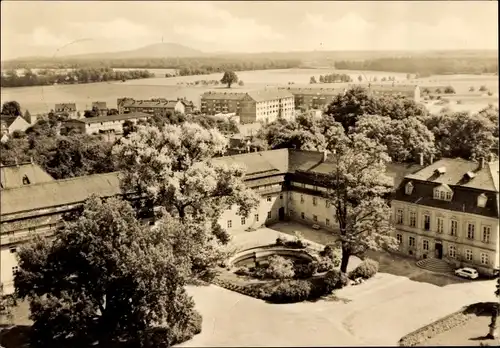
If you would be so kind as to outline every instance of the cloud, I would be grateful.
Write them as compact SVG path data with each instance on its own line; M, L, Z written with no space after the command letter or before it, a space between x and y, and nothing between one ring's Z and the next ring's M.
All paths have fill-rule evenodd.
M335 20L328 20L322 15L315 15L307 14L299 27L303 38L310 38L310 40L304 40L304 49L356 50L422 50L461 49L468 48L472 49L495 48L498 37L496 30L484 32L459 18L453 17L445 17L433 24L414 21L395 21L387 23L379 23L370 22L358 15L351 12Z
M160 34L144 25L138 24L122 18L118 18L111 21L101 22L73 22L69 24L70 30L81 37L85 37L99 39L133 40L135 39L148 38L152 36L157 36Z
M31 34L23 36L24 42L30 43L34 46L48 47L59 46L67 44L69 40L65 36L52 33L45 27L36 27Z

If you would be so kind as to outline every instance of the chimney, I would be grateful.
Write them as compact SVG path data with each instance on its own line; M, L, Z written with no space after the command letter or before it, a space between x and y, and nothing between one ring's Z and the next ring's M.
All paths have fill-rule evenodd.
M430 164L433 164L434 159L434 155L431 155L430 158Z
M324 152L323 153L322 162L325 162L327 159L328 155L328 151L326 149L322 151Z
M423 166L424 164L424 157L423 153L420 153L419 158L419 162L420 166Z
M31 164L35 164L34 163L33 157L30 157L30 160Z
M485 166L485 159L486 158L482 157L480 159L479 165L479 169L483 169Z

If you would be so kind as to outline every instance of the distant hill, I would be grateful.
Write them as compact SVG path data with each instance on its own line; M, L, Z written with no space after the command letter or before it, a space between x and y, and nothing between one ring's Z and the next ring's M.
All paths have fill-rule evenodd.
M165 58L175 58L198 57L206 55L201 51L178 44L174 43L159 43L142 47L134 50L114 52L71 55L63 56L67 59L90 59L94 60L99 59L105 60L120 59L125 59L146 58L150 59Z

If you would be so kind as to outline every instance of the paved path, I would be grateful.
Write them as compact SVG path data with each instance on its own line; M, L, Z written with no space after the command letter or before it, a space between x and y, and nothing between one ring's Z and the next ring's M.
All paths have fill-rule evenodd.
M406 277L379 272L375 277L360 285L345 288L336 292L338 298L351 300L347 303L330 300L279 305L266 303L262 301L211 285L204 287L191 287L187 290L192 294L199 310L203 316L203 332L181 345L186 347L221 346L341 346L382 345L395 346L400 338L406 334L474 302L495 301L494 295L495 281L461 282L449 285L441 286L411 280ZM257 231L241 233L234 236L233 243L242 247L253 247L255 243L268 244L274 242L279 233L268 228ZM353 260L350 268L354 267L360 260Z

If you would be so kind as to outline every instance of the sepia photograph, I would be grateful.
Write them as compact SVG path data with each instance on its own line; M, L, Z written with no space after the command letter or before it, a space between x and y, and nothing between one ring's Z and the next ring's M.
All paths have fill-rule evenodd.
M126 348L221 347L500 346L500 229L498 1L35 1L3 0L1 5L0 198L0 348Z

